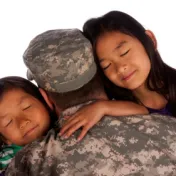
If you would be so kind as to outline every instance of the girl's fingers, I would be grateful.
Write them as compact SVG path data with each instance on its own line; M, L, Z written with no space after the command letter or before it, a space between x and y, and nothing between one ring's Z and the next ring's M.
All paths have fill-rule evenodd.
M88 131L92 126L91 124L88 124L84 126L77 140L79 141L82 140L82 139L86 134Z
M79 118L74 118L70 121L65 123L61 129L59 133L60 136L62 136L65 132L66 131L72 126L79 121Z
M67 119L66 123L67 123L73 119L78 118L80 118L81 114L80 116L80 113L76 112L78 113L73 114L75 115L68 116L71 117ZM68 117L67 115L66 117Z
M83 126L84 126L85 121L84 123L84 121L79 121L79 122L71 126L65 134L64 137L67 138L71 136L74 132Z
M68 123L74 119L76 119L78 117L74 115L75 116L69 116L69 117L66 121L64 125ZM68 117L67 115L66 117Z

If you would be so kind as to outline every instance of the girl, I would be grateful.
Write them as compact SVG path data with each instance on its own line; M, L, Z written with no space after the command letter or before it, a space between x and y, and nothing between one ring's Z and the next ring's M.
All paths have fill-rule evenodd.
M51 110L40 93L39 89L32 83L25 79L20 77L6 77L1 79L0 80L0 139L1 149L0 164L2 169L7 165L16 153L18 151L22 148L18 146L23 146L27 144L44 135L54 124L57 119L56 115Z
M150 30L145 30L143 26L133 18L127 14L117 11L112 11L100 17L91 19L86 22L83 27L83 32L87 38L91 41L97 63L103 73L102 75L108 95L113 99L120 100L130 101L136 104L141 105L147 109L149 113L157 113L176 116L176 109L174 108L176 104L176 71L163 62L157 50L157 43L154 35ZM117 116L122 115L129 115L124 108L122 114L114 110L118 108L117 101L108 101L104 102L100 102L94 103L80 110L74 116L69 118L59 134L64 135L67 139L74 131L83 126L83 129L78 139L80 140L92 126L96 123L105 115L113 115Z

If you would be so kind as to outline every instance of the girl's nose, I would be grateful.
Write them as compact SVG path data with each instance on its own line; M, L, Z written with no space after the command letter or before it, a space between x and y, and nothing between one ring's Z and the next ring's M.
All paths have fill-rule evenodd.
M117 70L118 70L118 74L124 73L127 69L127 64L122 64L124 65L120 65Z

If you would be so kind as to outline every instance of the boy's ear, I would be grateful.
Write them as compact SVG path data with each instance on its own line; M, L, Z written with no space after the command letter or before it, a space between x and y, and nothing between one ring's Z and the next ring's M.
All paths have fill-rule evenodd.
M148 35L150 37L153 42L155 49L157 49L157 41L155 36L153 32L149 30L147 30L145 31L146 35Z
M46 91L41 88L39 88L39 90L44 99L50 108L53 110L53 103L49 96L47 96L49 95L45 92Z

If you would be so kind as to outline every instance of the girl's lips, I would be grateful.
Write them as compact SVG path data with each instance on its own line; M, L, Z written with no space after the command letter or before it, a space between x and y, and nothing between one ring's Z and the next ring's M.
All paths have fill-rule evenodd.
M123 77L122 80L125 81L129 80L131 77L132 75L133 77L133 75L136 71L136 70L132 72L126 76Z

